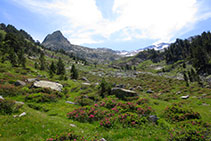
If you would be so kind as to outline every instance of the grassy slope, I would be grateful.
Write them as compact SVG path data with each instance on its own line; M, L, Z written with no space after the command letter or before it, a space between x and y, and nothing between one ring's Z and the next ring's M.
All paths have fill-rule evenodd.
M206 88L200 88L197 84L193 83L190 87L185 87L185 83L183 81L175 80L144 74L140 74L136 79L126 78L106 78L109 82L120 84L125 84L129 88L135 86L142 86L144 91L137 91L141 97L150 99L150 106L154 109L156 114L160 119L160 124L157 125L152 123L146 124L139 128L124 128L117 126L116 128L110 129L103 128L99 126L99 122L89 123L82 123L68 119L67 120L66 114L74 109L80 107L77 105L71 105L64 102L68 100L73 102L74 98L84 91L80 89L81 85L81 81L76 82L71 80L66 81L58 80L59 76L55 76L50 80L54 81L58 81L63 84L65 84L65 88L67 89L69 97L67 98L63 97L56 102L44 103L26 102L24 100L26 95L21 95L13 97L5 97L8 99L13 99L19 101L24 101L25 103L19 112L11 115L0 115L0 140L44 140L69 130L73 130L78 134L85 136L88 140L96 136L98 140L103 137L107 140L166 140L169 135L168 130L174 128L174 124L169 123L163 118L163 114L165 107L175 102L185 101L184 105L200 113L203 121L211 122L211 114L210 107L211 101L210 97L211 93L210 89ZM20 68L12 68L10 63L6 62L5 64L0 63L1 72L0 75L0 79L3 80L5 85L12 83L17 80L24 80L27 78L32 78L38 75L44 75L48 77L48 73L44 71L40 71L33 68L34 60L27 60L27 70ZM92 83L98 82L102 79L97 76L94 76L87 73L80 72L81 76L86 76ZM93 66L87 66L77 65L77 67L86 72L102 69L102 66L97 66L97 69ZM27 105L30 103L40 106L49 110L45 112L41 110L34 110ZM14 118L13 115L17 115L25 111L28 115L18 118ZM188 94L192 96L187 100L181 100L180 96ZM148 94L145 92L149 89L153 90L154 94ZM107 68L104 66L104 71L113 71L113 69ZM202 94L207 94L207 98L201 99ZM98 93L96 89L92 88L94 93ZM71 127L70 124L74 124L78 127ZM51 58L47 58L48 62L52 60ZM59 57L66 57L60 54L59 53ZM66 62L69 62L68 58L66 58ZM77 87L77 91L72 90ZM181 93L176 95L179 90ZM148 61L145 65L150 64ZM209 104L204 106L203 103ZM74 61L70 60L70 64ZM141 68L144 65L138 66ZM29 87L28 84L25 88ZM47 79L49 78L42 78Z

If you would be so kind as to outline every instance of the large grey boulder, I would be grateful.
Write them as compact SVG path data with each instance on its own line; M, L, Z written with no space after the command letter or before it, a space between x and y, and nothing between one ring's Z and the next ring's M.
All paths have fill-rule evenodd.
M121 88L115 87L117 88L112 88L111 93L113 95L114 95L119 98L130 97L138 96L138 94L134 91Z
M17 86L25 86L26 84L26 83L20 80L18 80L14 83L16 87Z
M39 88L49 88L53 90L60 91L62 91L63 85L62 85L58 83L49 81L41 80L42 81L38 81L34 82L33 86Z

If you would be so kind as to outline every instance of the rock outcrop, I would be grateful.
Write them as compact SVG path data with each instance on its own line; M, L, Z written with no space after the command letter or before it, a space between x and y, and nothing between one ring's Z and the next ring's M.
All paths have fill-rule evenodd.
M119 98L124 99L126 97L134 97L139 95L134 91L129 90L121 88L115 87L117 88L112 88L111 93L113 95L114 95Z
M34 87L41 88L49 88L53 90L60 91L62 91L63 85L62 85L58 83L49 81L42 80L40 81L35 81L33 85Z

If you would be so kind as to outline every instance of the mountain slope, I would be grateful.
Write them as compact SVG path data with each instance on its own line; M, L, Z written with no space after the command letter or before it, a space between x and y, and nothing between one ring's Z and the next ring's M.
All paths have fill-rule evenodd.
M112 61L120 58L120 55L116 55L118 54L114 51L110 49L100 48L94 49L77 45L74 45L69 42L63 35L60 31L56 31L51 34L47 35L42 44L45 47L54 50L61 50L61 49L65 51L69 54L72 54L77 57L85 59L89 61L96 62L101 62Z

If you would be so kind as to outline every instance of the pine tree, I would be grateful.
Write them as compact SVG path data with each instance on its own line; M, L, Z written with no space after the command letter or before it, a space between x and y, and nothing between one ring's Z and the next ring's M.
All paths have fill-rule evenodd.
M52 78L56 71L56 68L54 64L54 62L53 60L49 68L49 72L50 78Z
M74 79L78 79L78 72L74 64L73 63L71 70L71 78Z
M54 64L54 62L53 60L50 66L50 72L55 73L56 73L56 68Z
M60 75L64 75L65 73L65 66L61 58L59 56L59 59L57 65L57 74Z
M107 83L104 78L101 80L100 89L100 95L103 99L105 95L104 93L106 92L106 87Z
M40 70L44 70L45 68L45 60L44 53L42 52L39 59L40 63Z

